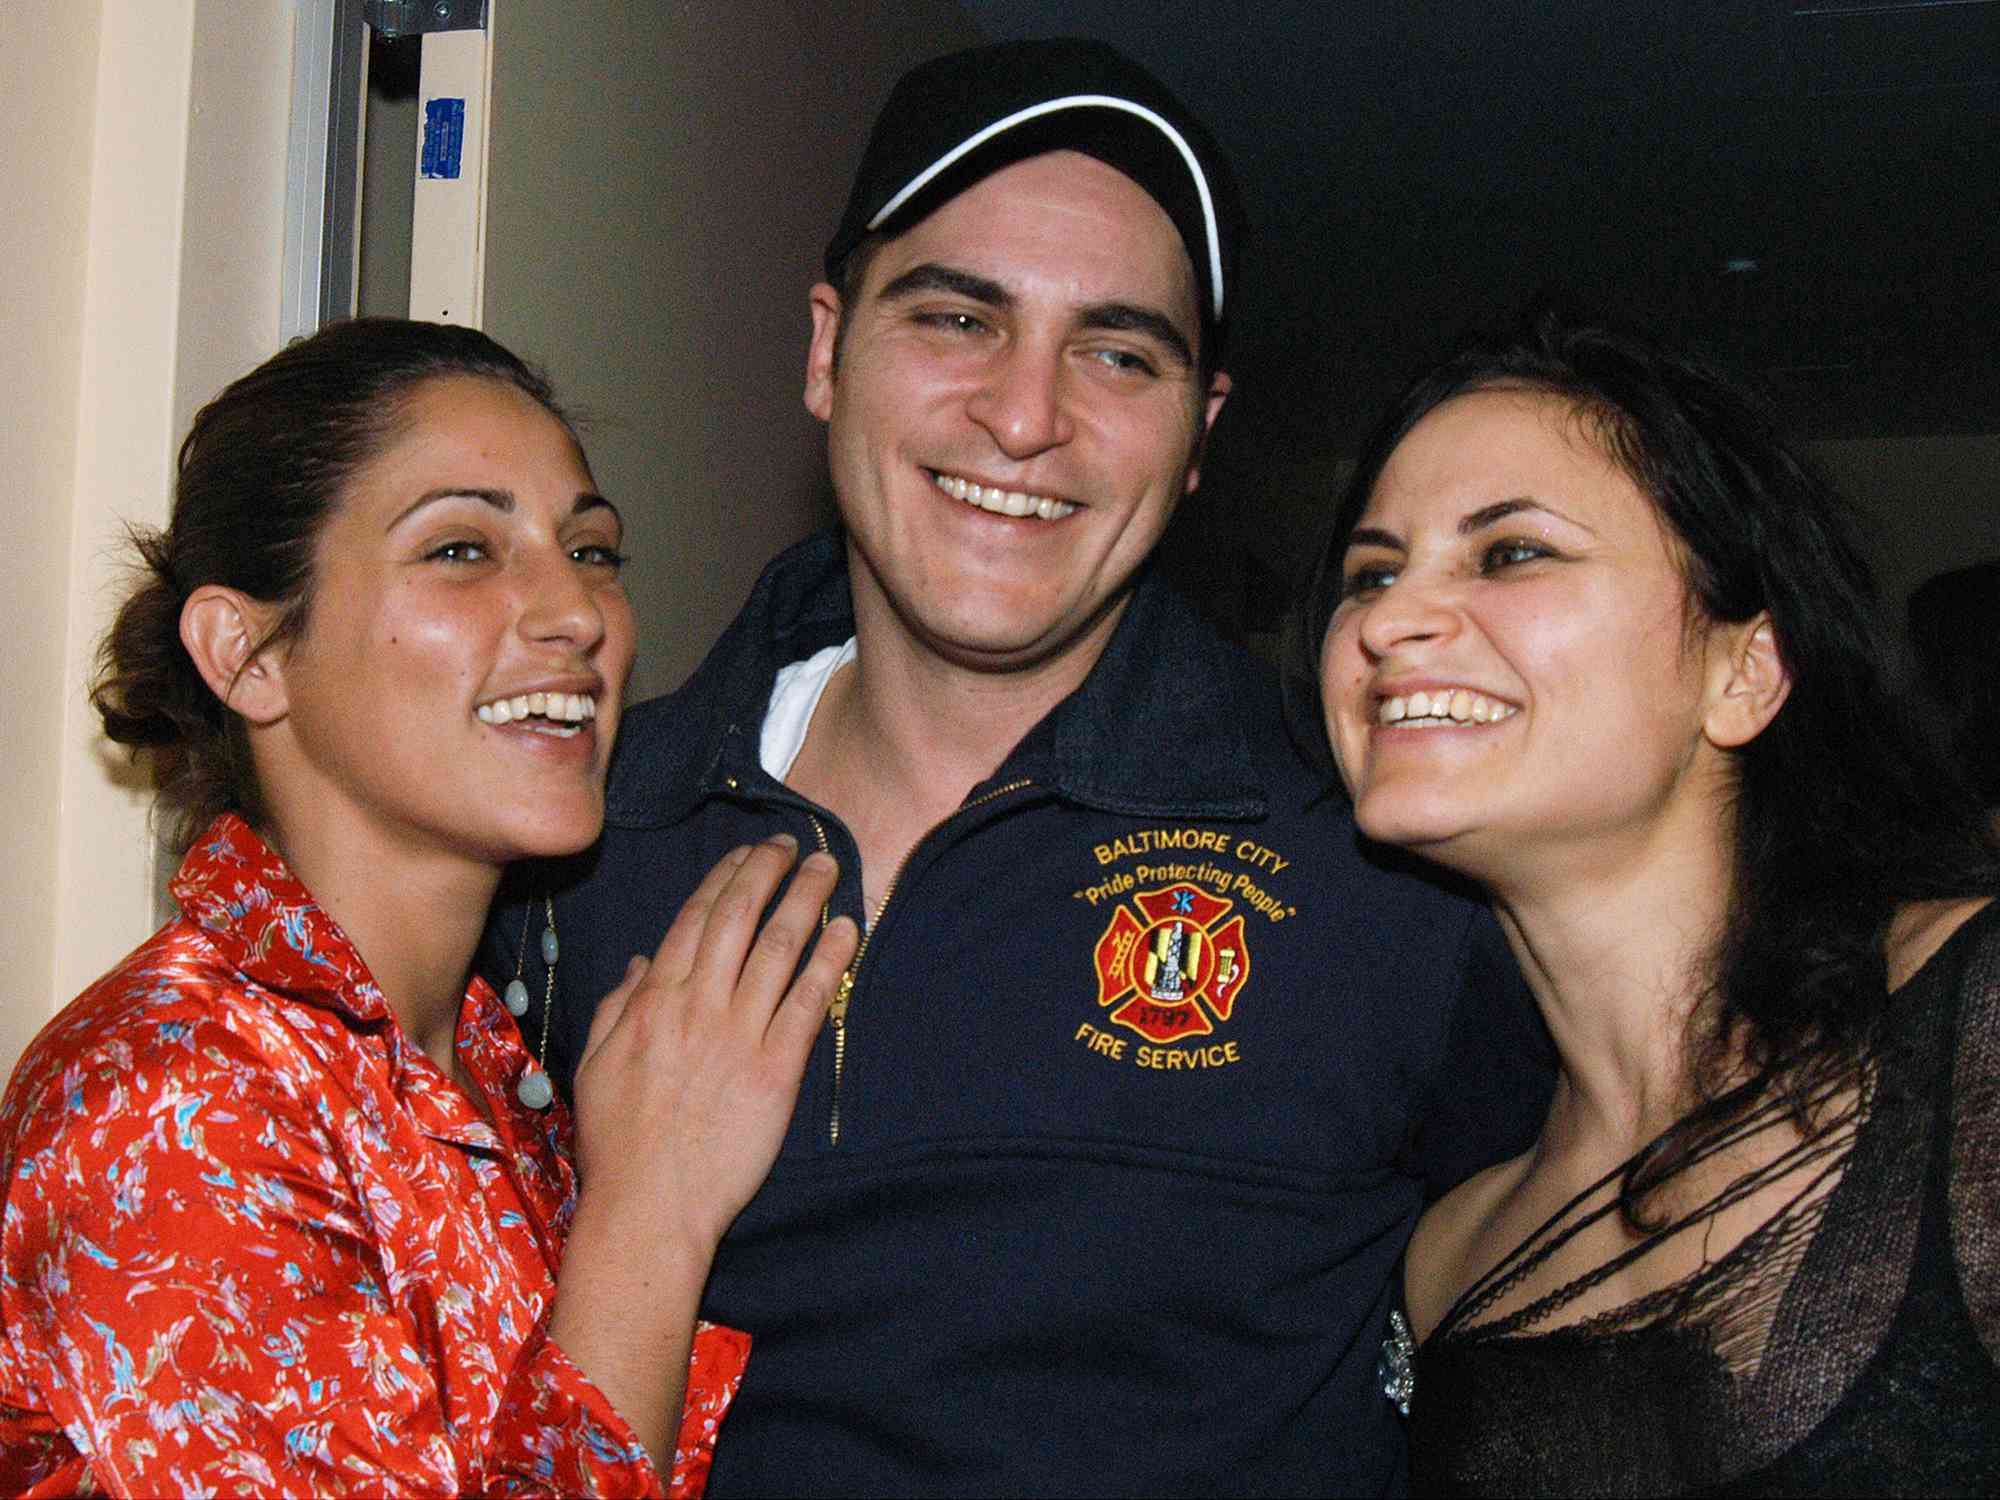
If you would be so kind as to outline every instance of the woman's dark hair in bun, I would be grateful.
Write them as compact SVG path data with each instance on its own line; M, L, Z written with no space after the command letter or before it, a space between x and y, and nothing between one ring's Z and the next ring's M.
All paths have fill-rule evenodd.
M372 318L338 322L290 346L235 382L199 411L179 452L173 510L166 530L132 529L138 576L99 648L91 699L111 740L150 753L157 814L173 847L184 851L215 816L230 809L259 824L264 816L243 721L215 696L181 643L180 616L189 594L206 584L222 585L281 608L262 647L297 637L311 608L315 549L323 528L352 478L399 433L414 389L432 379L467 375L501 381L521 390L569 426L544 377L482 332L458 326Z

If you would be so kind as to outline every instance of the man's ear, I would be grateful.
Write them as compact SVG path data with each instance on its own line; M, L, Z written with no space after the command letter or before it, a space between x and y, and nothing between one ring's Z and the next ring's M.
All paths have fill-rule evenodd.
M255 726L275 722L288 712L281 649L262 645L277 614L276 607L232 589L210 584L192 591L180 614L180 638L208 686L225 705Z
M1723 627L1717 646L1722 652L1713 665L1715 684L1703 725L1706 738L1720 749L1736 749L1750 742L1770 724L1789 695L1791 676L1783 660L1768 612L1761 612L1751 620Z
M809 411L823 422L829 420L832 410L835 363L834 355L843 309L840 295L829 283L815 284L808 295L813 328L808 353L804 391L804 403Z
M1216 419L1231 389L1231 380L1226 372L1217 371L1211 379L1208 391L1203 398L1200 429L1195 438L1187 471L1184 494L1193 494L1199 483L1201 462Z

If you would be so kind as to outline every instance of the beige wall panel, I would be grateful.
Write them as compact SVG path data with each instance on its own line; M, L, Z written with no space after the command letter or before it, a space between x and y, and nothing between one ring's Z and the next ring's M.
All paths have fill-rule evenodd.
M98 114L91 162L91 226L78 400L83 436L76 454L73 523L63 567L69 583L62 697L62 819L56 854L55 965L45 1005L59 1006L138 942L154 926L148 805L143 776L122 751L104 741L85 695L93 654L123 585L122 532L127 523L158 525L166 519L186 137L178 122L186 119L195 4L150 4L106 4L97 88Z
M292 12L285 0L121 0L105 6L80 402L86 441L79 446L71 549L63 773L53 1000L60 1004L142 939L160 919L158 859L148 824L149 796L141 774L103 738L83 696L95 648L127 580L122 539L127 523L158 526L169 516L174 448L196 409L222 385L276 349Z
M178 294L179 338L171 440L177 445L197 409L228 383L277 351L284 237L283 222L293 36L292 0L197 0L185 191L186 210Z
M683 679L736 610L765 560L826 516L823 432L801 406L808 294L872 117L896 76L913 61L978 39L956 6L941 0L842 4L745 0L726 5L629 0L496 0L483 327L550 370L563 397L593 422L586 436L598 481L628 518L633 559L628 578L642 624L639 696L665 691Z
M19 710L0 727L0 771L9 787L9 855L0 882L6 979L0 982L0 1065L6 1066L53 1011L143 938L156 922L157 877L142 779L102 737L84 696L94 650L124 583L122 536L127 522L157 525L168 516L173 449L194 409L221 385L276 348L292 16L289 0L9 0L0 57L0 203L0 374L16 407L0 438L0 477L16 539L0 556L0 584L15 607L16 632L0 662L0 689Z
M11 710L0 717L0 783L6 787L6 858L0 862L0 948L7 960L0 986L0 1067L6 1067L48 1014L54 974L56 885L65 677L66 585L78 436L78 371L82 341L99 32L98 7L61 0L10 0L0 35L0 354L0 387L8 391L9 413L0 426L0 507L10 540L0 551L0 596L7 600L11 625L7 650L0 653L0 698Z

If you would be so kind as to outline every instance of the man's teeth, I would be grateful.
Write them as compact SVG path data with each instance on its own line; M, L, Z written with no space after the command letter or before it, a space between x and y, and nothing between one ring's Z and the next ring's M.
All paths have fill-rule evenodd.
M1071 514L1077 507L1073 504L1047 497L983 486L949 474L933 473L934 482L945 493L989 512L1016 517L1035 515L1044 520L1055 520Z
M1468 689L1456 688L1391 697L1380 702L1377 711L1378 723L1409 726L1419 723L1439 724L1490 723L1506 719L1518 711L1516 707Z
M478 705L475 713L482 723L497 725L533 720L523 726L533 731L567 738L579 733L582 723L596 718L597 706L595 695L535 692L496 700Z

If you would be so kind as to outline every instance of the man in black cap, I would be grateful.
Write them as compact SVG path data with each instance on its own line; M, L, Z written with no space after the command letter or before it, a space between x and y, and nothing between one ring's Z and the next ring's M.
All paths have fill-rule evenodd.
M719 1247L703 1313L754 1335L749 1372L718 1446L710 1493L1363 1493L1401 1483L1401 1436L1376 1374L1398 1256L1424 1197L1531 1137L1542 1100L1510 1092L1490 1053L1533 1055L1534 1025L1491 924L1471 905L1364 859L1342 803L1289 749L1270 673L1214 636L1147 566L1230 387L1220 363L1241 225L1234 188L1216 145L1160 84L1105 46L1059 40L989 47L928 63L899 83L874 131L812 305L805 401L825 423L842 525L774 561L739 618L686 687L627 716L599 850L567 869L543 873L562 932L550 1061L566 1080L599 997L654 943L704 871L734 845L781 833L836 854L843 874L833 904L868 928L810 1065L778 1166ZM491 969L511 975L538 901L495 922ZM528 988L544 982L530 938Z

